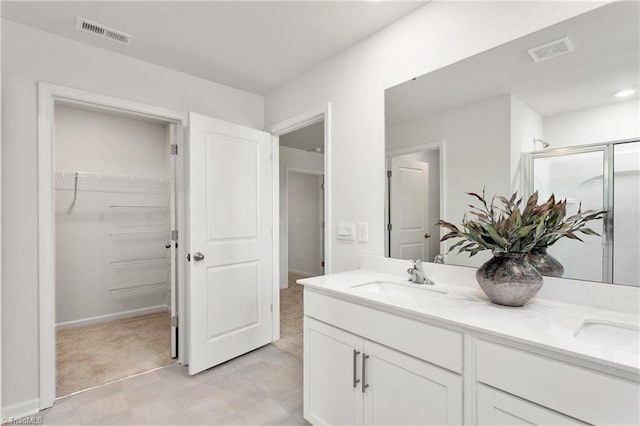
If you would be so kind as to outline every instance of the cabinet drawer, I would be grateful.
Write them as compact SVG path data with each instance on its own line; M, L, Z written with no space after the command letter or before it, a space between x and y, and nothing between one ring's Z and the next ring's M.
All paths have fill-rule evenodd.
M578 421L527 401L489 387L479 385L477 395L478 419L477 424L487 426L512 425L520 424L541 425L576 426L585 424Z
M462 373L463 363L463 337L462 333L410 319L386 312L338 299L319 293L305 289L304 298L304 311L306 315L379 343L388 346L415 357L458 373Z
M493 343L478 341L476 348L476 362L477 380L484 383L580 420L595 424L640 424L640 417L638 403L640 396L640 385L636 383L531 353Z

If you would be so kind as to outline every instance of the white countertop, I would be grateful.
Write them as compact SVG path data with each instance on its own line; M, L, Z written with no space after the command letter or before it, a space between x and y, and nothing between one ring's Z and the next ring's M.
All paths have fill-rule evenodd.
M499 306L490 302L479 287L454 285L437 282L432 288L443 290L448 294L441 294L425 290L420 292L412 291L406 296L387 296L366 291L353 286L378 281L386 281L422 287L408 282L407 275L396 275L363 269L353 271L297 280L308 289L314 289L356 302L382 307L413 316L431 319L538 347L632 373L636 375L640 374L640 361L638 353L628 352L612 345L593 344L573 336L585 320L601 320L638 326L640 317L636 315L535 298L523 307L517 308Z

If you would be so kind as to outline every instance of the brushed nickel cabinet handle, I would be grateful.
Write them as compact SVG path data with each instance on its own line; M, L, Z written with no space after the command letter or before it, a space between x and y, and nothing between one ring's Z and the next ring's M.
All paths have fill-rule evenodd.
M353 351L353 388L357 388L357 384L361 381L357 378L357 357L360 353L361 352L355 349Z
M363 353L362 364L362 384L361 389L362 387L362 392L364 395L366 388L370 387L368 386L370 385L366 383L366 361L369 357L370 356L365 353Z

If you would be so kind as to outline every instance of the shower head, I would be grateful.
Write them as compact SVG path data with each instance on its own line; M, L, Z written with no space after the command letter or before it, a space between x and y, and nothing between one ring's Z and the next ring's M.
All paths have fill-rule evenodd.
M541 139L537 138L533 138L533 143L535 148L535 144L538 143L542 144L543 149L548 148L550 145L551 144Z

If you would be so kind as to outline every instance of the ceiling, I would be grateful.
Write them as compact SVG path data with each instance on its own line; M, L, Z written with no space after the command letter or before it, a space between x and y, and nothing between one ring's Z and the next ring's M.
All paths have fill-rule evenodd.
M420 7L426 2L407 1L331 2L312 1L282 2L254 1L167 2L163 1L115 2L86 1L64 2L49 1L35 2L19 2L1 1L2 17L23 24L102 48L254 93L265 94L307 70L360 41ZM130 45L122 45L75 29L76 15L133 35Z
M313 151L321 153L324 153L324 121L320 121L320 122L310 125L284 135L279 137L280 145L282 146L309 151ZM321 150L316 151L317 147Z
M634 97L620 99L613 96L619 89L638 88L640 76L639 62L640 42L640 32L638 21L640 6L639 2L616 2L521 38L470 58L396 86L386 91L386 115L388 124L409 120L493 97L512 93L544 117L628 100ZM567 54L536 63L529 57L527 50L566 36L570 37L575 50Z

